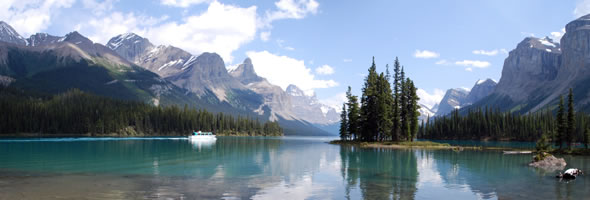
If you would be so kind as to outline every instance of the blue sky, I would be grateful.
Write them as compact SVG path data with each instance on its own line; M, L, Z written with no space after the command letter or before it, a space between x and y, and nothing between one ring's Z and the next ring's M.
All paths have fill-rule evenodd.
M384 70L386 64L392 64L395 57L399 58L407 73L421 90L420 94L425 104L431 105L441 98L445 89L461 87L471 88L478 79L492 78L496 80L500 79L503 62L508 52L527 36L543 37L548 36L558 39L566 23L580 16L590 12L590 1L575 0L553 1L525 0L505 0L473 1L456 0L442 1L393 1L389 0L355 1L289 0L227 1L195 0L148 0L144 1L90 0L78 0L32 1L9 1L0 7L0 19L8 22L25 37L35 32L45 32L55 35L61 35L76 30L97 42L104 43L117 34L134 32L146 37L157 45L171 45L180 47L194 54L205 52L217 52L223 57L229 68L234 67L247 57L251 57L256 71L271 82L284 88L289 84L296 84L309 93L315 93L321 101L336 106L341 102L347 86L352 86L354 94L359 94L366 71L374 55L379 70Z

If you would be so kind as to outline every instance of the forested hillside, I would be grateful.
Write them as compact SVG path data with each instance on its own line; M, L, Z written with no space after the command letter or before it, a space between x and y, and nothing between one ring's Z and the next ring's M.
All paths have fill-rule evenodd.
M43 135L58 135L63 134L100 136L105 135L116 135L120 136L131 135L145 136L156 135L188 135L194 130L211 131L219 135L260 135L269 136L282 135L283 131L277 122L267 122L263 123L255 119L245 117L226 115L222 113L214 114L205 110L198 110L185 106L181 108L174 106L163 107L150 105L142 102L119 100L91 95L75 89L53 96L38 96L27 94L20 90L9 87L0 87L0 109L2 113L0 117L0 134L37 133Z

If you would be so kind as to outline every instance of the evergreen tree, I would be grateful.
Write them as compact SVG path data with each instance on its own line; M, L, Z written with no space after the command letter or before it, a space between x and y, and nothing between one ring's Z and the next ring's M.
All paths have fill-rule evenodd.
M568 105L567 124L566 141L568 145L568 148L571 150L574 144L575 134L575 119L573 94L573 90L574 89L570 88L568 96Z
M544 159L546 155L547 152L551 150L550 148L551 148L547 138L546 134L542 134L540 139L537 141L536 146L536 154L534 158L536 162Z
M396 56L394 63L394 68L393 89L393 98L394 104L393 102L392 125L393 125L391 133L392 135L392 139L395 141L399 140L400 136L400 125L401 127L400 119L400 86L400 74L401 66L399 61L397 57Z
M341 112L341 116L339 134L341 139L344 140L348 140L349 136L348 131L348 122L347 117L346 104L343 104L342 110Z
M373 56L373 62L371 66L368 70L368 74L365 80L364 86L362 90L361 103L361 140L366 141L370 141L375 140L376 136L378 132L378 112L377 88L379 76L376 71L376 66L375 61Z
M408 110L409 118L408 116L410 127L409 126L410 131L409 140L412 141L416 138L418 131L419 127L419 123L418 119L420 115L419 111L420 107L418 104L419 98L417 94L417 89L414 85L413 81L408 78L406 82L408 82L408 99L409 101L408 106Z
M587 150L590 144L590 127L589 127L587 128L586 129L584 135L584 141L585 147Z
M557 127L556 141L558 144L560 151L562 147L564 140L565 135L567 131L567 123L564 115L565 115L564 103L563 96L560 96L560 101L558 106L557 117L556 121Z
M409 140L408 135L410 135L408 115L408 96L407 94L409 89L407 83L405 79L405 75L403 67L402 67L400 75L400 100L400 140Z
M392 110L393 102L393 98L388 77L381 73L378 80L377 91L377 108L376 112L378 113L377 119L378 125L378 135L377 140L384 140L385 138L390 139L391 137L391 132L393 125L393 120L392 122L393 114L393 108Z
M358 139L359 135L360 119L360 110L358 102L358 97L351 94L351 88L349 85L347 92L346 91L346 96L348 100L346 107L348 108L348 133L350 138L351 136L353 140L354 140Z

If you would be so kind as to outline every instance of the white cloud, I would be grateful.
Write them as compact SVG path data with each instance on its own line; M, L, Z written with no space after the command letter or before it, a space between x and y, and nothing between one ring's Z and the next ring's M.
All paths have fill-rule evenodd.
M266 17L263 21L263 26L269 26L272 21L283 19L301 19L310 14L316 14L318 10L319 4L316 0L281 0L275 3L275 7L276 6L278 10L266 12Z
M416 50L414 54L414 57L419 58L428 59L432 58L436 58L440 56L440 54L432 51L425 50L421 51L422 50Z
M535 34L533 33L525 32L521 32L521 36L522 35L526 37L535 37Z
M334 73L334 69L330 66L328 65L324 65L315 69L316 74L325 75L329 75Z
M303 60L299 60L285 56L276 55L268 52L269 51L262 51L258 52L250 51L245 54L251 58L256 72L261 76L267 78L267 80L273 84L277 85L284 89L290 84L296 85L308 94L313 94L313 90L317 88L329 88L338 86L338 83L333 80L324 80L316 79L312 73L310 68L306 67Z
M343 62L352 62L352 59L343 59Z
M20 34L24 37L40 32L48 27L52 24L52 18L58 15L61 8L70 8L76 0L59 0L47 1L41 0L15 1L9 0L0 3L0 19L8 23Z
M464 66L468 66L480 68L485 68L490 66L491 65L490 63L486 61L472 60L464 60L462 61L456 61L455 64L457 65Z
M280 0L275 3L275 8L265 11L265 14L259 15L257 11L257 6L242 7L237 5L224 4L215 0L158 0L159 3L173 7L183 13L181 18L172 20L167 16L154 16L137 12L127 12L115 11L113 4L121 0L80 0L81 12L90 14L78 19L73 23L69 20L60 20L60 25L69 30L76 30L96 42L105 44L111 37L128 32L133 32L147 38L156 45L170 45L178 47L196 55L206 52L215 52L222 56L226 63L231 64L233 60L232 53L245 44L250 42L259 37L263 41L270 40L271 22L282 19L301 19L318 12L319 3L315 0ZM41 0L19 1L8 0L0 3L0 18L13 26L23 36L33 34L44 30L51 25L52 20L55 21L62 8L69 8L77 0L57 0L45 1ZM187 8L198 4L205 4L208 8L195 14L188 14ZM293 46L285 46L281 48L288 50L296 50Z
M509 53L506 49L502 48L501 50L500 48L500 52L504 54L508 54Z
M261 40L266 42L267 41L270 39L271 32L267 31L263 32L260 33L260 38Z
M557 42L559 42L565 33L565 28L563 28L559 31L553 32L550 33L552 37L553 40Z
M473 71L473 67L482 68L486 68L490 66L491 65L490 63L486 61L472 60L467 60L451 62L444 59L436 62L435 64L440 65L448 66L451 65L462 66L466 67L465 70L470 72Z
M419 88L417 91L417 93L420 99L419 102L420 103L429 107L430 108L431 108L436 104L440 103L445 94L445 91L441 90L442 89L435 88L432 94L428 93L426 90Z
M284 46L285 41L281 39L277 39L276 41L278 46L283 49L291 51L295 50L296 49L290 46Z
M212 0L161 0L161 4L169 6L186 8L191 6L192 5L196 5L198 4L210 2Z
M319 101L323 104L327 105L333 108L338 112L341 112L342 108L342 104L347 101L346 95L343 91L342 93L339 93L331 97L324 99L320 99Z
M444 59L443 59L438 61L434 64L441 65L448 65L453 64Z
M246 43L251 41L255 38L257 30L257 7L255 6L244 8L231 5L226 5L215 1L210 3L206 11L198 15L188 16L184 18L179 22L174 21L164 22L168 17L155 18L138 15L132 13L124 14L116 12L108 16L95 19L83 23L79 25L83 31L88 33L94 41L105 43L112 37L118 34L129 32L135 32L149 39L156 44L172 45L188 51L193 54L197 55L205 52L216 52L228 63L232 62L233 58L231 54L241 46Z
M83 7L86 9L88 9L92 10L92 13L97 16L101 16L105 14L107 12L113 9L113 4L119 1L120 0L105 0L101 2L98 2L94 0L82 0Z
M576 5L575 9L574 9L573 13L576 18L578 18L585 15L590 14L590 0L578 0L578 2Z
M94 42L98 42L105 44L112 37L122 33L133 32L145 37L149 29L145 28L146 27L153 26L167 19L167 16L163 16L159 18L148 17L141 15L136 15L133 13L129 13L125 14L120 12L114 12L107 15L92 19L86 22L77 25L75 29L85 35Z
M484 50L476 50L472 51L473 54L480 55L493 56L497 55L499 51L496 49L488 51Z

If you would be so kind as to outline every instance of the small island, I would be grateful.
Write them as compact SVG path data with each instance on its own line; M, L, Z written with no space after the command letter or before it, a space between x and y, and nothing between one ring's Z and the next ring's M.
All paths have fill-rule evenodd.
M334 140L329 142L330 144L347 145L358 146L362 148L378 148L401 149L449 149L453 150L474 149L483 149L483 147L472 147L456 146L452 146L447 143L440 143L429 141L415 141L407 142L409 141L393 142L389 141L379 142L380 141L372 142L368 142L349 140Z

